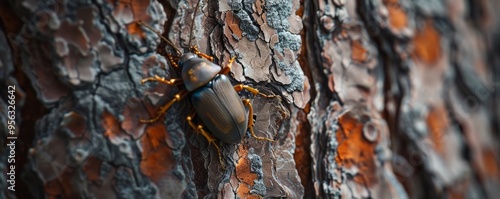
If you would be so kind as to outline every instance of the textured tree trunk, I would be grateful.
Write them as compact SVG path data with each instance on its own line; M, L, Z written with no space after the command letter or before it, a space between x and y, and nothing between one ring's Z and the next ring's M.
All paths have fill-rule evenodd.
M16 85L16 107L15 192L3 189L0 198L339 198L493 198L500 193L499 147L500 83L500 17L495 11L500 4L493 0L470 1L460 0L359 0L355 1L239 0L117 1L113 0L99 1L0 1L0 75L2 87ZM266 94L276 94L281 98L269 99L241 91L240 97L251 100L256 136L271 138L274 142L256 140L249 133L237 144L219 143L223 167L215 147L188 125L185 119L192 107L188 96L176 103L157 122L145 123L139 120L152 117L184 87L147 82L141 85L141 79L157 75L168 79L180 77L180 71L167 59L167 53L175 54L174 49L147 28L139 25L139 21L147 23L186 53L192 44L214 58L214 63L225 67L232 57L236 57L229 75L233 83L251 85ZM0 187L9 187L10 153L8 134L8 92L2 89L0 153ZM202 121L195 117L196 125Z

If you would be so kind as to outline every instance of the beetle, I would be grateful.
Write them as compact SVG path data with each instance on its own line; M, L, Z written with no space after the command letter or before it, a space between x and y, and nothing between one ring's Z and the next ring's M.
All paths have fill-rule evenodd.
M257 136L253 130L253 109L250 99L242 99L237 93L244 90L251 92L254 96L258 95L267 98L275 98L282 99L277 95L267 95L261 92L257 89L244 84L232 85L228 76L232 65L236 57L232 57L226 65L222 67L214 63L212 57L199 51L196 45L190 47L191 52L183 53L170 41L157 32L151 27L139 20L139 24L149 29L154 32L176 50L177 56L170 54L166 55L175 68L181 68L180 78L167 79L157 76L145 78L141 81L142 85L146 82L153 81L171 85L182 85L181 90L175 95L173 99L163 106L154 118L146 120L141 120L141 122L148 123L156 122L161 116L165 114L172 105L188 96L193 107L186 119L190 127L205 137L210 144L214 145L217 151L221 165L225 169L225 165L222 159L220 149L216 142L217 139L225 143L234 144L239 143L243 138L248 130L255 139L273 142L273 139ZM203 123L196 125L193 120L196 115ZM248 108L248 115L246 112L245 106Z

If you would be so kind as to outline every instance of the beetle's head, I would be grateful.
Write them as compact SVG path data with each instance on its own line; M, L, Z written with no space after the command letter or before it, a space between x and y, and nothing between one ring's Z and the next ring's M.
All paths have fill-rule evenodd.
M181 56L178 66L182 68L181 75L187 90L192 91L207 84L221 71L221 67L205 59L199 57L193 53L186 53Z
M191 60L189 59L195 58L198 56L193 53L189 52L187 53L182 54L182 55L179 60L178 64L181 68L185 62L186 64L186 61Z

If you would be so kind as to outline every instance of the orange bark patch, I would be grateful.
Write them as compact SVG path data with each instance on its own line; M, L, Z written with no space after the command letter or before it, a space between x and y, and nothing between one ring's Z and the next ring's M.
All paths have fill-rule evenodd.
M111 140L118 139L121 133L120 124L116 118L110 112L106 111L105 110L102 114L102 125L104 128L104 136L108 137Z
M66 114L64 119L63 121L63 125L72 132L72 135L76 137L80 137L84 135L86 132L85 133L86 127L86 121L84 117L80 114L73 111Z
M398 0L387 0L383 2L389 13L389 15L390 25L394 28L399 30L404 28L407 27L408 23L407 15L404 10L401 6Z
M359 63L364 63L366 60L368 56L367 51L364 47L361 42L356 40L351 42L351 47L352 53L351 58L355 61Z
M449 197L447 198L454 199L464 199L467 194L467 193L470 188L470 183L468 180L464 180L454 184L454 185L447 190Z
M311 162L312 162L309 149L308 149L311 144L310 133L310 125L307 121L307 114L303 111L299 111L297 116L298 120L303 122L299 123L297 128L298 130L298 134L296 134L296 147L294 155L294 159L296 163L296 167L302 184L306 190L313 188L311 177Z
M100 170L102 163L102 161L94 157L89 157L85 163L83 170L86 175L87 179L90 181L98 181L100 178Z
M120 125L116 118L110 113L108 111L104 111L102 117L103 117L102 124L105 130L104 135L110 139L113 139L118 136L121 132Z
M499 174L499 169L500 165L498 164L496 160L494 151L487 149L484 152L483 150L482 156L483 164L484 166L482 170L483 175L487 178L494 178L498 179Z
M173 166L175 161L172 155L172 151L166 143L166 140L169 139L165 126L162 123L158 122L149 125L145 130L145 134L140 138L140 142L142 149L142 159L140 164L141 172L154 182L158 182ZM105 111L103 114L103 126L105 129L104 135L113 142L113 140L119 141L128 138L120 127L119 121L110 113Z
M66 169L59 171L61 172L57 178L51 181L47 182L44 186L44 190L45 192L48 196L48 198L81 198L80 191L77 187L76 185L78 177L75 177L78 175L76 171L71 169L66 168Z
M150 18L150 17L147 11L151 3L150 1L136 0L131 0L128 2L124 4L128 5L131 5L134 16L134 18L139 19L143 19ZM122 2L124 2L123 0Z
M238 153L242 158L239 159L236 165L236 175L239 181L239 182L237 190L237 195L242 198L260 198L256 195L254 195L250 193L251 188L254 184L254 180L258 179L257 178L257 174L251 172L250 167L250 161L248 158L248 153L246 148L242 145L240 145L238 151Z
M165 126L161 123L154 123L149 126L146 130L145 135L141 138L140 142L143 149L142 154L142 159L140 165L141 170L143 174L147 176L154 182L158 182L173 168L175 164L175 160L173 157L171 148L167 144L165 140L170 139L170 138L166 136L167 134Z
M117 21L128 21L131 16L133 21L134 22L127 24L127 31L133 35L138 34L143 39L145 35L141 27L137 22L141 20L147 23L151 21L151 17L148 13L147 10L151 3L150 1L136 0L121 0L113 2L114 7L113 11L113 15Z
M314 187L313 184L311 175L311 164L312 160L309 149L311 145L311 126L307 120L307 114L305 110L297 112L297 119L303 122L299 122L297 128L297 132L295 140L295 144L296 148L295 149L294 158L296 165L297 171L301 180L302 185L307 193L308 192L312 193Z
M242 32L238 25L239 23L239 21L234 16L232 12L227 12L226 17L226 24L230 24L228 25L232 33L238 37L238 38L242 38Z
M449 126L449 120L447 115L446 108L442 105L437 107L432 108L427 116L426 121L427 124L430 132L430 137L434 143L436 149L438 153L442 154L444 153L442 145L444 141L443 138Z
M56 198L56 196L58 196L62 195L63 192L62 187L58 181L58 179L57 179L46 183L44 186L44 190L47 195L52 198Z
M295 14L302 18L302 17L304 13L304 0L300 0L299 6L300 4L300 6L297 10Z
M449 197L451 199L463 199L465 198L465 194L467 194L462 192L464 191L458 190L450 190L448 191Z
M142 38L146 37L145 36L145 34L143 30L142 29L141 25L138 24L138 22L134 22L132 23L127 25L127 31L132 35L138 35Z
M335 79L333 75L334 74L330 74L328 77L328 88L331 90L329 91L335 92Z
M414 47L413 56L425 62L430 63L435 63L441 55L440 35L435 29L430 21L427 21L422 29L417 32L415 36L413 41Z
M339 118L339 124L341 128L336 133L336 138L339 144L337 151L336 163L340 166L349 169L353 167L357 167L360 174L354 177L354 181L360 184L365 184L369 187L377 183L377 176L376 178L377 168L374 161L375 152L375 148L378 141L372 142L367 141L363 136L363 128L364 124L351 116L345 115Z

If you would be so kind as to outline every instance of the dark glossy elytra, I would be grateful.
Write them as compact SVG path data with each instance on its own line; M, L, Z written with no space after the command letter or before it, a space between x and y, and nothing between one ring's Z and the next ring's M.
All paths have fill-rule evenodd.
M207 84L192 93L191 101L196 112L210 132L220 140L226 143L238 143L244 136L247 130L248 118L243 104L239 96L234 89L226 75L217 75L214 79Z

